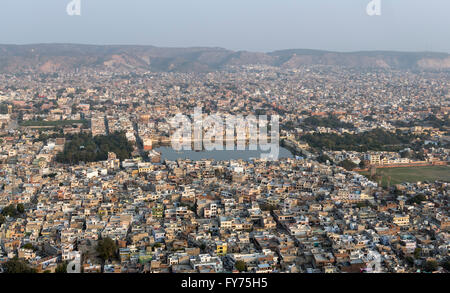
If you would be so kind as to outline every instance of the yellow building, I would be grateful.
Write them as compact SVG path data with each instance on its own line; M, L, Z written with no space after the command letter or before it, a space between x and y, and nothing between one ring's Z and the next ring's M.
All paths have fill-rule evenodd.
M138 163L138 169L139 173L150 173L153 169L153 165L150 163Z
M218 243L216 246L216 253L217 255L221 255L222 256L227 254L227 243Z
M395 215L393 218L393 223L399 226L405 226L409 225L409 215Z

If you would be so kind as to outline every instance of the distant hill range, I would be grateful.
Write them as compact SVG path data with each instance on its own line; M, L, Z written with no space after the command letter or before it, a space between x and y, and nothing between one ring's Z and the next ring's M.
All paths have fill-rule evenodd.
M7 73L14 73L28 71L47 73L87 69L93 69L117 71L138 71L187 72L208 72L222 69L232 65L266 65L290 69L298 68L304 65L333 65L357 68L379 68L413 70L450 70L450 54L445 53L372 51L343 53L317 50L286 50L264 53L241 51L237 52L220 48L162 48L151 46L143 46L56 44L37 44L33 45L0 45L0 72Z

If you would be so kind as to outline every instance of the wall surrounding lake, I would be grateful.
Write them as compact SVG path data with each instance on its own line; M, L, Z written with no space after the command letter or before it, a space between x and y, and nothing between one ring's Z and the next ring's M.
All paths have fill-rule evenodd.
M169 147L161 147L154 150L161 153L161 161L166 160L189 159L195 161L206 159L213 159L217 161L234 160L249 160L253 158L261 159L261 154L269 152L259 150L255 151L247 150L241 151L237 150L229 151L225 150L221 151L213 150L215 151L182 151L178 152L173 149ZM293 154L288 150L286 148L280 147L279 159L286 158L294 158Z

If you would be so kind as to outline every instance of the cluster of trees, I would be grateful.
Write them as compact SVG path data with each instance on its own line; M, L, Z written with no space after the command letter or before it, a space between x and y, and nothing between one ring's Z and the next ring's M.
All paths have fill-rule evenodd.
M436 116L432 114L423 120L419 120L419 121L415 120L406 122L398 120L393 122L394 125L398 127L405 127L424 126L429 126L443 130L446 128L450 127L450 120L448 116L443 119L440 119L436 117Z
M4 102L3 102L1 103L0 104L0 114L7 114L8 112L8 104Z
M236 261L235 265L236 269L240 272L246 272L247 270L247 264L243 261L239 260L237 261Z
M317 161L321 163L327 163L327 161L331 163L332 164L333 164L333 160L327 155L322 153L323 154L321 154L317 157Z
M56 269L55 268L55 272L56 274L67 273L67 266L68 266L67 262L64 262L60 264L59 263Z
M438 267L438 263L436 261L432 260L428 261L427 261L424 266L424 270L427 272L431 272L436 271L436 270Z
M275 205L271 205L266 203L262 203L261 205L260 203L260 209L263 211L271 211L276 210L279 208Z
M13 217L15 218L20 216L25 213L25 209L23 204L17 204L17 206L15 205L10 205L3 208L0 214L0 225L1 225L6 221L6 217Z
M430 115L425 119L424 120L425 123L435 128L440 128L438 129L443 130L446 128L450 127L450 119L448 116L441 120L434 115Z
M39 249L35 247L30 243L27 243L23 245L22 248L36 251Z
M58 173L49 173L51 174L46 174L42 175L42 178L55 178L57 174Z
M413 204L413 203L417 204L421 204L421 202L426 200L426 196L423 194L418 194L413 197L412 197L407 200L407 204Z
M72 128L76 128L74 124L83 124L85 128L86 126L87 128L88 122L87 120L60 120L54 121L34 120L26 120L28 121L23 121L20 125L25 127L30 126L51 127L63 126L67 126L72 125Z
M348 159L345 159L338 164L338 166L342 167L349 171L351 171L355 169L358 165ZM327 155L323 153L322 153L317 157L317 161L324 164L328 162L331 164L335 164L331 158ZM361 165L359 166L360 168L361 166Z
M444 260L442 264L443 268L447 271L450 272L450 257L446 257L448 258Z
M426 261L423 265L418 268L420 268L424 271L429 273L433 272L437 270L439 266L438 262L433 260L428 260L430 261ZM414 256L415 257L409 256L408 255L405 259L409 265L413 267L415 266L415 262L414 257L417 258L416 259L420 258L416 255L416 250L414 253ZM449 262L447 261L445 261L440 264L448 271L449 270L449 266L448 268ZM419 252L420 254L420 249Z
M353 129L355 128L353 124L340 121L337 117L333 115L329 115L328 117L320 118L321 117L312 116L307 118L303 120L303 124L307 126L318 127L326 127L334 129L338 129L342 128L347 129Z
M361 202L359 202L355 205L359 208L363 208L371 206L370 205L369 201L365 201Z
M25 211L25 209L23 204L19 204L15 205L11 204L13 205L6 206L1 212L1 213L3 216L16 217L24 213Z
M421 151L406 151L400 152L401 157L404 158L408 158L412 159L421 160L422 161L426 159L426 158L425 154L423 150L419 150Z
M52 130L48 129L44 132L40 131L39 136L32 141L37 142L45 142L49 139L51 138L55 138L62 137L63 135L63 129L61 128L60 127L59 132L56 126L55 128L51 129ZM55 131L56 131L58 132L54 132Z
M104 261L105 261L117 258L118 248L115 241L110 238L105 238L100 240L99 239L96 250L100 258Z
M331 133L323 133L307 134L302 136L301 139L309 143L313 147L319 149L325 149L338 151L343 150L365 152L370 150L375 151L398 151L410 146L415 137L410 135L399 133L401 132L393 133L380 129L375 129L367 132L356 134L350 134L346 133L342 135Z
M348 171L351 171L357 167L359 165L357 165L351 161L347 159L342 161L337 165L341 167L342 167Z
M290 120L285 123L281 125L281 129L286 130L291 130L289 131L295 130L296 126L294 122Z
M16 273L37 273L36 269L30 267L28 263L23 260L19 259L17 257L7 261L7 262L3 264L3 268L5 273L11 273L9 274Z
M126 138L125 134L122 132L117 132L112 134L101 136L92 137L92 135L83 133L72 135L66 144L63 151L56 156L56 161L61 163L70 164L76 164L80 162L94 162L106 160L108 156L108 152L114 152L120 160L131 158L131 154L133 150L133 146Z

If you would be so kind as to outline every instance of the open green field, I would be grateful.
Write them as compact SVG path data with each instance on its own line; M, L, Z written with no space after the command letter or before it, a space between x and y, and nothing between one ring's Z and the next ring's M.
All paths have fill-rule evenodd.
M427 181L434 181L438 180L443 181L450 182L450 166L427 166L425 167L413 167L391 168L377 169L377 175L382 176L382 186L385 187L388 185L388 177L391 177L391 186L397 184L408 182L413 183ZM360 172L361 175L369 176L370 172Z

